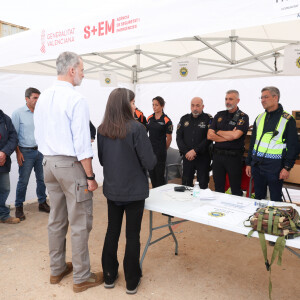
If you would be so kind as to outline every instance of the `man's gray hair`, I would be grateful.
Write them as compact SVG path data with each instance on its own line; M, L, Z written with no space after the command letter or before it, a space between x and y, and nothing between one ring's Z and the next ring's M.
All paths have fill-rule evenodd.
M236 94L237 98L239 98L239 92L237 90L231 89L233 90L229 90L225 93L227 94L225 95L233 93Z
M80 63L81 57L75 53L73 52L64 52L60 54L56 61L57 73L57 75L66 75L69 69L73 67L74 68L76 68Z
M261 91L261 92L268 91L269 91L272 96L278 96L278 103L280 98L280 93L279 89L273 86L266 86L268 87L264 87Z

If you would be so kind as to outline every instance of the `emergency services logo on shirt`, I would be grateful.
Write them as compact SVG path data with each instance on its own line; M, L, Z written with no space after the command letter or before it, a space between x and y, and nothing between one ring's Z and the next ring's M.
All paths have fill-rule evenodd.
M105 82L106 84L110 84L111 83L111 79L109 78L105 78Z
M184 128L185 127L189 126L189 122L187 120L184 124Z
M177 126L177 131L181 126L180 122Z
M213 217L221 217L225 216L225 214L221 212L211 212L207 214Z
M239 119L238 124L236 125L240 125L240 126L244 124L245 121L243 119Z
M188 74L188 69L186 67L182 67L181 69L180 67L179 73L180 71L180 75L183 77L186 77Z
M218 120L218 122L221 122L222 121L222 117L219 117Z
M296 61L296 65L299 69L300 67L300 56Z

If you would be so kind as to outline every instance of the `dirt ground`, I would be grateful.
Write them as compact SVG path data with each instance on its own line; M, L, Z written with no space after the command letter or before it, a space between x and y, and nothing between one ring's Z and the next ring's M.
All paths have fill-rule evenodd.
M179 244L179 256L174 256L174 243L171 236L150 247L143 264L143 275L141 284L136 295L126 295L125 290L125 285L122 261L125 246L124 225L121 234L119 252L119 278L114 289L108 290L101 286L93 288L79 294L74 294L72 290L72 276L65 277L59 285L50 285L49 280L50 273L49 266L47 231L47 214L38 212L37 203L25 205L26 220L16 225L0 224L0 300L23 299L76 299L155 299L159 300L166 299L210 299L214 300L221 299L239 300L244 299L254 300L268 299L268 286L269 274L265 269L263 257L258 239L254 238L249 239L242 235L211 227L192 222L185 222L174 227ZM282 266L274 265L272 269L273 299L299 299L300 287L298 279L300 260L286 249L283 254ZM94 195L94 222L89 242L92 271L101 271L101 255L107 221L106 201L99 188ZM149 212L145 211L141 233L141 242L143 251L148 236ZM154 212L154 225L165 224L166 217ZM68 238L67 243L67 260L71 261L71 246ZM168 232L166 228L154 233L154 238ZM274 249L268 246L269 256Z

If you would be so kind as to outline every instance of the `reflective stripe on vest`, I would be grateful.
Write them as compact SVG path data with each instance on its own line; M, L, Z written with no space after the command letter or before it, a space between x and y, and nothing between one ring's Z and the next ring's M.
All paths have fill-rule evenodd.
M275 136L273 136L273 132L267 132L263 134L263 130L266 116L266 111L257 117L256 121L256 125L257 131L256 138L253 150L253 154L259 157L264 157L274 159L281 159L283 150L287 147L282 138L288 119L284 118L281 116L275 130L279 133Z

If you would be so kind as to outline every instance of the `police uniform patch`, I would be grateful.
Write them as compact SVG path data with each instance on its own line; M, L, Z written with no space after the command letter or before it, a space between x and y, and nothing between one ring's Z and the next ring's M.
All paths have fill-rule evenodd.
M184 124L184 128L185 127L189 126L189 122L187 120Z
M243 119L239 119L238 124L236 125L240 125L240 126L244 124L245 121Z
M206 126L205 122L200 122L198 126L201 128L206 128Z
M284 118L289 120L291 117L291 115L287 113L283 113L282 116Z
M173 131L173 125L169 125L168 128L169 131Z
M222 121L222 117L219 117L218 120L218 122L221 122Z
M181 127L181 123L180 122L177 126L177 130Z

